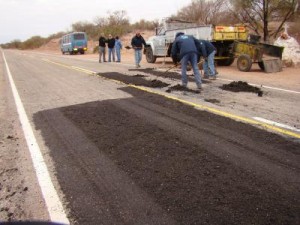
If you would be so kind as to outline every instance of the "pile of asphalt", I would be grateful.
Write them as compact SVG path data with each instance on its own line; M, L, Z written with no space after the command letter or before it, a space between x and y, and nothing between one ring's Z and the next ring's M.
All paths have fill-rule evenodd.
M261 97L263 96L263 92L260 88L250 85L246 82L240 81L234 81L228 84L225 84L220 87L223 91L224 90L235 92L250 92L257 93L259 97Z

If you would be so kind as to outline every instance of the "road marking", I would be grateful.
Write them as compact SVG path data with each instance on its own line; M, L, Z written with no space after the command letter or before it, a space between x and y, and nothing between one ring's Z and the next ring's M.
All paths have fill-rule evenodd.
M71 66L71 68L72 68L79 71L89 74L95 75L97 73L89 70L74 66Z
M294 127L284 124L279 123L274 121L269 120L259 117L253 117L253 119L269 124L279 127L295 131L300 133L300 129L298 129Z
M189 105L202 110L208 111L212 113L232 119L254 125L257 125L270 130L286 135L292 137L300 139L300 134L292 132L293 131L286 130L279 127L274 124L269 124L264 122L249 118L229 113L210 107L204 105L198 104L181 99L165 94L148 89L143 87L130 84L127 84L121 81L116 80L104 77L106 79L110 80L119 84L121 84L150 93L162 96L166 98L174 100L180 102L184 104ZM100 76L102 75L94 71L84 69L80 72L83 72L89 74L97 74ZM73 66L67 66L63 64L53 62L49 60L44 61L48 62L66 67L70 69L75 69L71 67Z
M70 66L63 64L52 61L44 58L42 60L46 62L61 66L66 68L70 69Z
M160 93L150 90L146 89L146 88L133 85L127 85L141 90L142 90L146 92L152 93L166 97L166 98L181 102L187 105L193 106L196 108L214 113L215 114L239 121L254 125L258 125L267 129L275 131L285 135L300 139L300 134L296 133L283 129L280 128L273 125L267 124L263 122L257 121L246 117L240 116L223 111L210 107L204 105L198 104L181 99L168 95Z
M27 144L32 160L38 180L47 208L51 221L66 224L70 224L65 213L61 202L56 191L52 182L44 159L35 137L31 126L28 118L17 89L12 76L4 54L4 52L2 52L3 57L7 72L7 73L12 90L19 117Z

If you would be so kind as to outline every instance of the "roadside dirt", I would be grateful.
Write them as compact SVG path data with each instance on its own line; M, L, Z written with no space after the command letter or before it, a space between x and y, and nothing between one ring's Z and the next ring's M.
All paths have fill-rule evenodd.
M23 133L21 127L8 81L2 73L5 70L2 67L2 57L0 57L0 223L4 221L15 221L33 219L48 220L48 216L44 205L36 178L32 163L27 151Z

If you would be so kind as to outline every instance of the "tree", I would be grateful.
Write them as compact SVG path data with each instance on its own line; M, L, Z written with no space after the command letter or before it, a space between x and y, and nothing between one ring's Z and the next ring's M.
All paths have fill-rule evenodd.
M94 22L98 31L98 34L102 33L109 34L121 36L122 35L128 31L130 25L128 17L126 11L122 10L120 11L108 12L108 16L106 17L98 17L94 19Z
M44 43L45 45L46 39L40 36L34 36L30 38L23 42L21 48L24 49L33 49L41 47Z
M263 34L263 40L268 43L271 37L276 37L281 31L283 26L285 22L292 18L297 8L297 0L230 0L231 6L231 12L235 15L238 20L247 26L252 30L258 35ZM270 29L269 24L271 21L279 24L272 32Z
M154 30L157 26L158 28L159 22L158 20L150 21L149 21L142 19L141 20L133 24L132 23L132 27L133 29L137 29L142 30L140 29L147 30Z
M193 0L189 5L185 7L180 10L179 11L175 17L185 20L186 20L200 24L220 24L220 23L224 24L228 18L227 16L224 16L226 8L226 0Z
M87 32L92 29L94 28L94 24L87 22L77 22L71 25L73 31L82 32Z
M2 44L0 46L3 48L7 49L11 48L20 49L22 48L22 44L21 40L17 39L14 40L8 43Z
M111 26L128 26L129 24L129 19L127 15L127 12L123 10L119 11L115 11L111 13L109 13L109 17L107 18L108 22L108 25Z

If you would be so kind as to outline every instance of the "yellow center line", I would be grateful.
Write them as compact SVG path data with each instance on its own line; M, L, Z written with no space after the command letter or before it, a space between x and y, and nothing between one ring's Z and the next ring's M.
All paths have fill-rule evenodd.
M112 79L105 77L101 77L110 80L116 83L126 85L130 87L150 93L165 97L165 98L177 101L187 105L193 106L193 107L213 113L221 116L250 124L255 125L257 125L270 130L292 137L300 139L300 134L284 129L262 122L251 119L246 117L240 116L233 114L207 106L199 104L198 104L188 101L172 96L155 91L143 87L130 84L127 84L121 81ZM97 74L96 72L84 69L79 67L71 66L51 61L47 59L43 59L43 61L44 61L61 66L74 70L76 70L87 74L91 74L93 75ZM101 73L97 75L101 76Z
M300 134L295 133L291 131L284 129L265 123L258 121L245 117L236 115L210 107L204 105L198 104L181 99L168 95L153 91L149 90L145 88L133 85L129 85L127 86L133 87L137 89L143 90L143 91L163 96L169 99L171 99L182 103L188 105L192 106L196 108L211 112L218 115L233 119L250 124L257 125L259 125L265 128L296 138L300 138Z
M42 60L46 62L61 66L69 69L75 70L88 74L92 75L97 74L93 71L92 71L78 67L74 66L70 66L65 64L59 63L43 58Z

